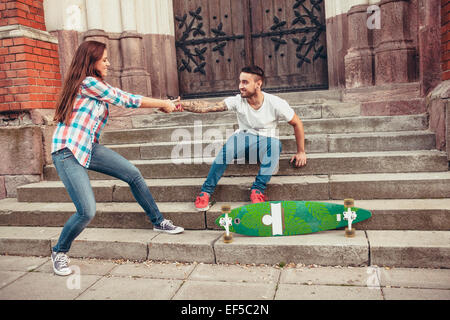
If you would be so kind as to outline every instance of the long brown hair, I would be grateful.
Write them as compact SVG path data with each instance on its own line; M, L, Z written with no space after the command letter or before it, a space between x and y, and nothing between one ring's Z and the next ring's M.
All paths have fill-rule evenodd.
M60 95L56 106L56 110L54 118L54 121L63 122L68 125L70 121L76 97L80 86L82 82L86 77L91 76L102 79L100 72L95 69L95 63L103 57L104 51L107 46L103 43L95 41L86 41L81 44L76 51L69 69Z

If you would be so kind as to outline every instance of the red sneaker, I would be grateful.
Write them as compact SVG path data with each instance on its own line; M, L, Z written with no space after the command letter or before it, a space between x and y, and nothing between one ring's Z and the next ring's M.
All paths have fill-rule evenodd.
M259 203L267 201L267 198L261 191L256 189L252 189L250 197L252 203Z
M210 208L209 201L210 197L208 193L204 192L203 192L196 198L195 205L198 211L205 211L209 209Z

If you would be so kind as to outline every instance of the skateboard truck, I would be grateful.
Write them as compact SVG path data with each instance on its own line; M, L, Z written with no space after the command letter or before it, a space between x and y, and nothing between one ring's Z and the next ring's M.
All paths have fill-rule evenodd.
M230 207L229 205L225 205L221 207L222 214L225 214L225 217L220 219L219 223L220 223L221 226L225 228L226 231L223 237L224 241L224 243L231 243L233 238L231 234L230 233L229 228L232 224L232 220L228 215L229 212L230 214Z
M355 230L357 230L353 227L352 229L352 222L356 219L357 215L356 212L351 210L352 207L354 207L354 200L352 199L345 199L344 202L344 206L346 210L343 214L343 218L348 221L348 227L345 228L345 236L351 238L355 237Z

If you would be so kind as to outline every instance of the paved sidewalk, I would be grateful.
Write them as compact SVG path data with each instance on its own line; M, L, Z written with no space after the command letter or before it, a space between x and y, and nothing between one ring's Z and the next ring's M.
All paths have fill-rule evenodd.
M74 272L70 277L60 277L53 274L50 257L34 257L0 256L0 300L129 300L247 300L338 300L408 300L413 299L450 300L450 269L416 269L365 267L326 267L295 265L278 266L256 265L225 265L221 264L144 262L84 259L72 259L70 264Z

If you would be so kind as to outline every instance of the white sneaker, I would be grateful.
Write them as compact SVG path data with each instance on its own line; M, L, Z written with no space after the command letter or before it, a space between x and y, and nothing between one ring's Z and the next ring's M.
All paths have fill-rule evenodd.
M73 272L72 271L68 265L70 261L68 257L65 253L61 252L57 253L56 252L52 252L51 256L53 268L55 274L61 276L65 276L69 275Z
M172 221L164 219L159 226L157 226L155 225L153 230L156 231L160 232L164 232L172 234L176 234L181 233L184 231L184 228L176 226L174 226Z

